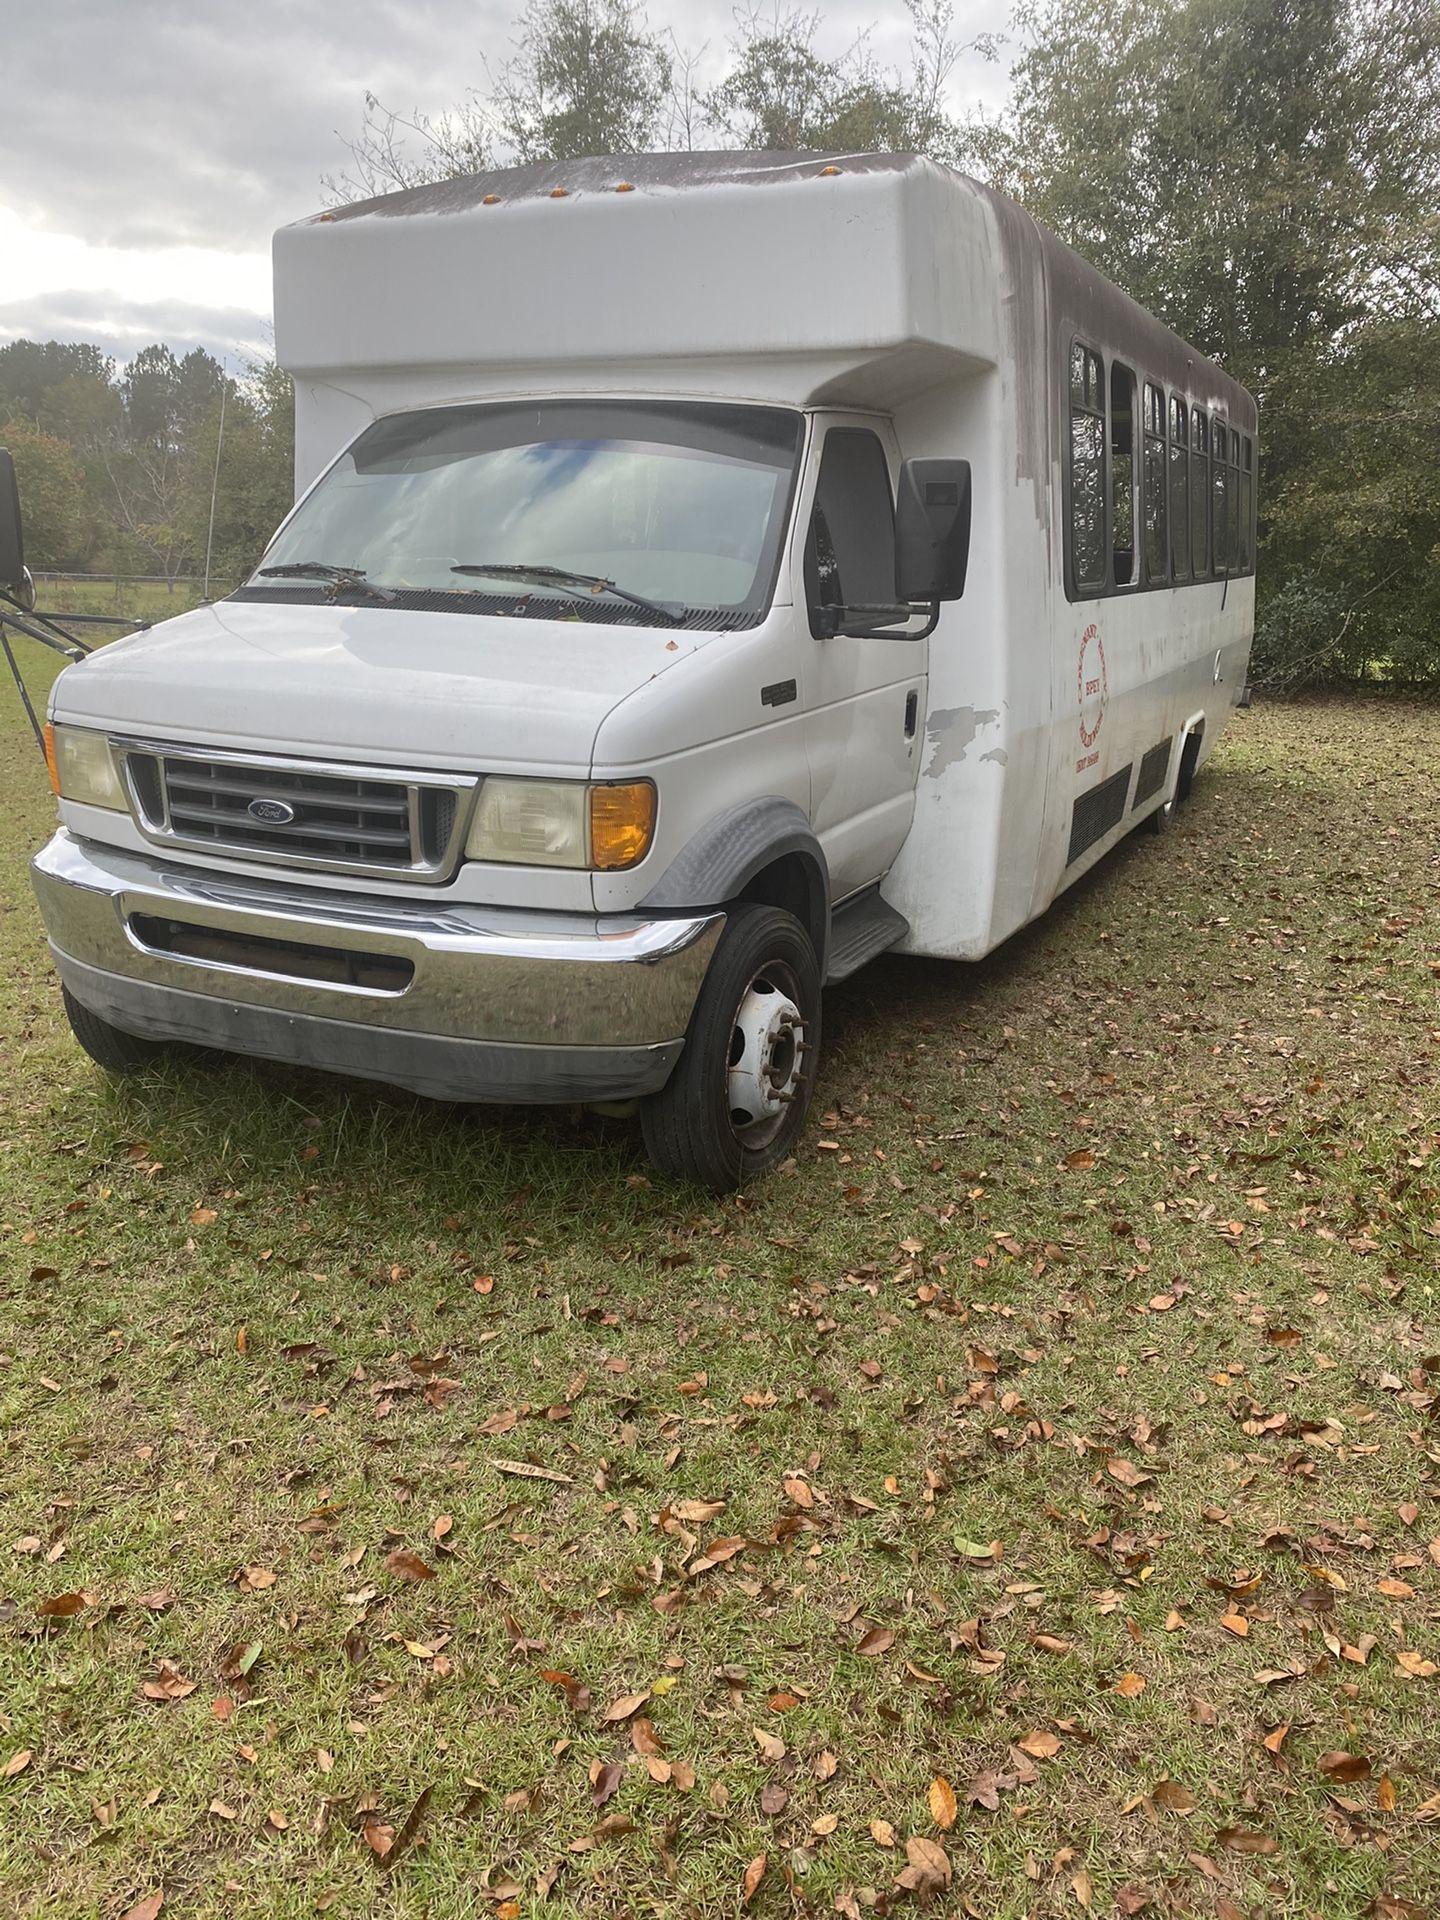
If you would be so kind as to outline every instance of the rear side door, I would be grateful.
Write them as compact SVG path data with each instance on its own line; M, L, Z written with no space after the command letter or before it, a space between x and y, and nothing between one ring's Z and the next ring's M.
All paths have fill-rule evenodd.
M892 429L874 417L831 414L815 419L800 524L803 535L794 558L796 604L809 626L803 689L812 796L812 824L829 863L832 897L836 901L883 877L908 833L914 807L926 689L927 641L906 638L904 625L891 634L862 637L826 634L824 610L838 606L890 606L895 602L894 477L899 467Z

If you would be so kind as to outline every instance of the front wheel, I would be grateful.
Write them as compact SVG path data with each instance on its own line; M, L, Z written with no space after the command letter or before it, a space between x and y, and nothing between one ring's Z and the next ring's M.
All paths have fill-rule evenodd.
M124 1076L134 1075L163 1059L169 1050L166 1043L130 1033L113 1025L95 1013L74 997L68 988L62 985L63 1004L73 1035L92 1060L109 1073Z
M684 1051L666 1086L641 1104L641 1126L647 1154L658 1168L721 1193L771 1169L790 1152L802 1131L817 1072L821 1019L820 969L811 939L795 916L773 907L744 902L731 911L691 1019Z

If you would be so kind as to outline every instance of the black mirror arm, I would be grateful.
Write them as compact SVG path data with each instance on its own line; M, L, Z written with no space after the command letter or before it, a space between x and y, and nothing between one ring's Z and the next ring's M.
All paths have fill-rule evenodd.
M910 606L827 606L818 611L824 637L884 637L907 641L918 641L930 637L938 624L941 604L937 599L929 604L925 627L913 633L894 631L895 627L915 616L917 609Z
M9 605L0 605L0 624L5 624L73 662L86 657L93 649L64 632L49 615L39 612L30 613L30 618L23 617L14 610L15 603L9 594L2 596ZM32 624L32 620L42 622L49 631Z

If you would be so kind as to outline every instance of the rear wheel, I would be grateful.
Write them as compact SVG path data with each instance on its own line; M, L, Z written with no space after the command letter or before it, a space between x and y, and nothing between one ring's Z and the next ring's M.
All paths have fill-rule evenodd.
M662 1170L717 1191L728 1191L773 1167L789 1153L801 1133L815 1081L819 1050L821 997L818 961L809 935L794 916L778 908L746 903L732 909L693 1014L683 1053L666 1087L641 1104L642 1133L649 1158Z
M126 1076L137 1074L165 1057L169 1050L166 1043L131 1034L113 1025L89 1009L62 986L63 1003L72 1032L83 1049L93 1061L108 1072Z
M1165 833L1172 824L1178 807L1188 799L1191 791L1203 735L1203 726L1198 726L1184 736L1176 783L1170 798L1147 817L1150 829L1157 834Z

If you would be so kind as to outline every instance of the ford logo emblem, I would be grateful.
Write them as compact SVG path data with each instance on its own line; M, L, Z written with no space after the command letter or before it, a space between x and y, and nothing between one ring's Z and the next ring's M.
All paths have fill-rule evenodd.
M268 825L283 826L292 823L296 817L296 809L285 801L268 798L256 798L249 801L247 813L258 822Z

